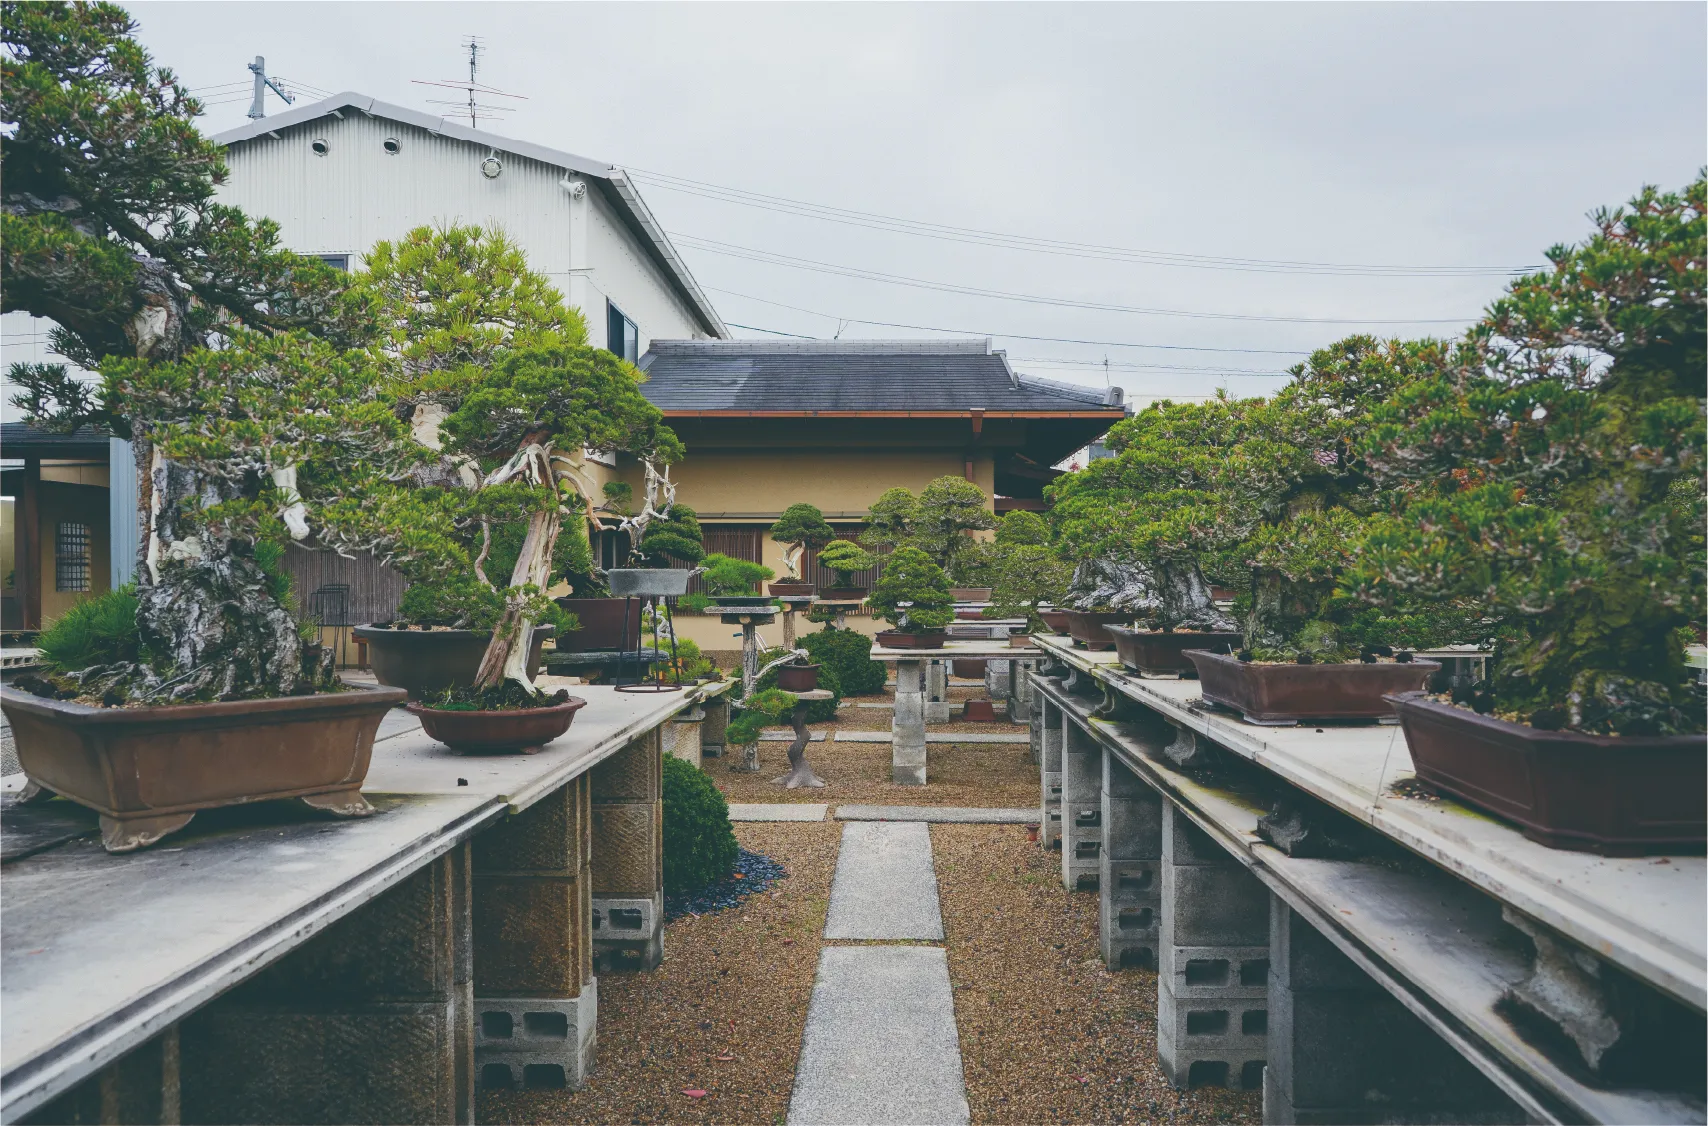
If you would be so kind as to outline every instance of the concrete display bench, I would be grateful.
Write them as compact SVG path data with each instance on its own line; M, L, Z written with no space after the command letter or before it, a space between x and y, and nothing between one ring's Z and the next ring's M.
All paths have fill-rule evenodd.
M1036 657L1027 650L1010 649L1005 639L949 639L941 649L922 650L894 649L874 644L869 659L896 665L895 703L892 722L892 781L902 785L924 785L927 781L926 723L948 722L947 664L956 658L1009 661L1012 676L1021 676Z
M1411 759L1397 727L1260 728L1202 705L1196 682L1141 680L1122 670L1113 655L1075 650L1065 637L1048 637L1034 682L1040 741L1042 841L1060 840L1064 883L1100 894L1100 937L1108 965L1157 967L1159 1062L1176 1085L1263 1086L1265 1122L1702 1122L1704 997L1708 990L1708 865L1700 855L1615 859L1542 847L1509 826L1452 802L1414 795ZM1623 1074L1602 1075L1590 1064L1622 1055Z
M372 818L334 823L263 805L205 814L189 830L152 849L117 857L101 850L93 814L65 803L4 809L0 878L0 1120L111 1122L471 1122L477 1086L579 1087L591 1062L596 1026L595 955L607 948L645 966L661 951L661 728L674 714L727 692L727 682L661 694L627 694L594 685L576 689L589 702L567 734L534 755L463 756L426 737L413 717L393 711L382 724L364 791L380 811Z

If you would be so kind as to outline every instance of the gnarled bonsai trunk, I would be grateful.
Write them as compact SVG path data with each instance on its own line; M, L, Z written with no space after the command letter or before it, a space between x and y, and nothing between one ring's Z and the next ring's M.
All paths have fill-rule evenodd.
M1154 574L1157 622L1165 631L1176 629L1212 631L1231 631L1239 629L1235 619L1215 606L1209 588L1197 562L1163 564Z
M532 642L533 622L526 616L525 597L518 588L530 587L540 593L550 585L552 560L561 525L561 512L555 503L549 509L533 514L508 585L513 590L495 627L473 684L476 690L492 689L509 679L532 691L533 685L527 673L527 661ZM499 480L522 475L539 483L556 483L549 449L533 443L525 448L493 477Z

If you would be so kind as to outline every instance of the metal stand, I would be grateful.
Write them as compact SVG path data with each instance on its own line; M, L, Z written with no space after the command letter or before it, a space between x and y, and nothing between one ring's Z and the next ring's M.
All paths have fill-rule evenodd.
M681 675L670 605L662 595L640 595L643 611L636 619L637 623L647 618L646 609L651 608L652 651L660 652L660 620L665 621L665 632L668 637L670 655L669 670L670 682L666 684L665 675L656 663L643 658L642 634L646 628L638 623L634 649L629 649L626 629L633 597L625 597L623 635L617 658L615 690L621 692L669 692L682 690ZM624 683L624 669L631 656L637 673L631 683Z

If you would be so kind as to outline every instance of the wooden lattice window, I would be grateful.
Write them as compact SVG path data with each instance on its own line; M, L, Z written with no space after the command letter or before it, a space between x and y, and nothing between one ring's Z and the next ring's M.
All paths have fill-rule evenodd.
M58 524L55 545L55 589L59 592L90 592L91 560L91 527L82 523L66 522Z

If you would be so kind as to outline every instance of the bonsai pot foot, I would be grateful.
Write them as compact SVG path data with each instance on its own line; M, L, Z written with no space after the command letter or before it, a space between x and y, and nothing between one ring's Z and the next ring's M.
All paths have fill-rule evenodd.
M1300 721L1296 719L1258 718L1246 713L1241 713L1244 722L1255 725L1269 727L1290 727L1299 726Z
M104 850L110 853L130 852L154 844L169 834L184 828L195 816L194 812L119 819L103 814L99 819Z
M1141 668L1136 670L1136 674L1140 679L1155 680L1179 680L1184 678L1180 670L1150 670Z
M298 800L310 809L345 818L370 816L376 811L356 787L335 791L301 796Z
M19 804L41 804L52 800L57 796L55 792L42 786L33 780L27 780L24 788L20 791L18 800Z

